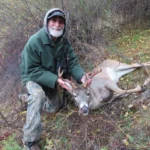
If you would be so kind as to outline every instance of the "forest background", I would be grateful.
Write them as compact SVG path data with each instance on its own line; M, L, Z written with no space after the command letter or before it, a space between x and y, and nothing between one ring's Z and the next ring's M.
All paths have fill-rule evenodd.
M51 8L58 7L64 10L67 16L67 36L71 43L81 63L86 71L90 71L94 67L94 63L99 63L108 58L119 60L123 62L130 63L136 62L138 63L145 62L150 60L150 0L64 0L4 0L0 2L0 88L0 145L0 149L5 150L18 150L22 149L22 128L25 121L26 111L22 111L18 98L18 94L22 92L20 76L20 70L19 66L21 61L21 52L29 37L37 31L43 26L43 19L46 12ZM42 149L71 150L79 150L83 149L90 150L148 150L150 146L150 119L149 98L150 92L148 87L143 94L134 94L103 107L98 110L92 111L88 117L78 116L77 109L74 105L70 110L50 115L42 113L43 129L42 138L40 142ZM141 84L150 74L148 69L144 68L143 70L137 71L133 74L123 78L120 85L124 88L134 87L137 83ZM145 96L146 91L148 96Z

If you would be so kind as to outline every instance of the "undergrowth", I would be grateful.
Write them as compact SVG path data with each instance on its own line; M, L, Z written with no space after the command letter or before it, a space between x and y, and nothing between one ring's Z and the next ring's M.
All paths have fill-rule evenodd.
M54 114L42 114L43 125L43 129L42 138L40 144L43 150L80 150L84 149L89 150L149 150L150 144L150 115L149 102L140 104L138 106L134 106L132 103L133 100L139 96L139 94L134 94L110 105L104 107L97 110L91 111L87 117L81 116L78 114L78 110L75 106L71 106L71 109L62 111L58 113ZM131 30L127 29L122 32L122 36L119 37L114 40L108 50L110 54L108 58L119 60L126 63L140 63L144 62L149 61L150 57L150 29L141 29ZM136 85L137 83L141 85L145 78L149 77L149 71L147 68L143 68L143 70L139 70L134 72L134 73L122 78L120 83L123 88L132 87ZM3 150L20 150L21 148L17 142L14 135L8 138L0 143L3 147Z
M53 128L52 127L50 133L45 134L46 142L46 147L52 147L55 149L62 149L66 150L75 149L84 149L91 150L89 149L100 150L148 150L150 146L150 120L150 113L148 104L141 104L135 108L132 104L132 100L135 100L140 94L134 94L124 99L121 101L117 102L110 106L107 106L99 110L91 111L91 114L87 117L77 116L79 115L75 112L68 117L65 118L65 127L61 128L59 131ZM141 63L149 61L150 57L150 30L148 29L143 30L139 29L134 30L132 29L127 29L123 31L122 35L114 40L112 45L109 48L110 55L108 56L112 59L116 59L122 62L131 64L132 63ZM141 70L135 71L134 73L122 78L120 83L123 88L135 87L136 83L142 85L143 81L149 76L149 70L145 68ZM58 124L60 124L60 128L64 123L58 119L54 125L58 128Z
M11 135L7 138L4 140L0 142L1 148L1 150L22 150L22 148L18 143L15 137L17 136L14 134Z

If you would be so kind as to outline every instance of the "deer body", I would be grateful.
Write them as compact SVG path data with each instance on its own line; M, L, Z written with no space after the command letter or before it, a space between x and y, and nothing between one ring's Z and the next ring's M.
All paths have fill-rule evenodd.
M91 109L95 109L99 107L103 101L109 100L113 93L114 92L118 94L122 94L126 93L135 92L141 91L141 88L138 86L137 88L129 90L123 90L119 88L117 84L120 78L124 75L129 73L133 71L139 67L141 67L141 65L137 64L130 65L124 64L114 60L105 60L98 66L102 71L93 77L92 82L89 88L90 94L89 100L90 98L91 100L88 107Z
M141 64L134 64L128 65L115 60L108 60L110 59L103 61L96 69L101 69L101 72L97 73L92 79L92 83L91 83L90 87L82 88L77 87L79 88L74 89L72 93L74 96L75 103L77 104L79 108L79 112L83 114L83 115L87 115L89 111L89 109L95 109L99 107L102 103L104 101L109 100L113 93L122 94L128 93L139 92L141 91L141 87L138 85L136 88L128 90L123 90L120 88L119 88L117 84L119 80L122 76L131 72L140 67L145 66L150 66L150 62L145 63Z
M104 61L97 67L91 72L87 74L87 78L92 78L92 82L90 86L89 87L85 86L79 86L75 87L72 81L65 79L62 78L63 70L61 73L59 67L58 73L58 77L62 79L64 83L68 88L68 93L69 91L72 95L74 99L75 103L78 107L79 109L79 113L83 114L84 115L88 115L90 109L94 109L98 108L105 102L111 99L111 97L113 93L120 94L139 92L143 89L138 85L136 88L127 90L123 90L119 88L117 84L119 80L122 76L131 72L138 68L142 67L143 66L150 66L150 62L148 62L141 64L137 64L137 63L129 65L120 62L115 60L110 60L108 59ZM19 99L27 99L28 95L29 94L21 94L20 96L19 94ZM145 81L144 85L146 85L150 83L150 78L149 78ZM83 84L86 85L88 84Z

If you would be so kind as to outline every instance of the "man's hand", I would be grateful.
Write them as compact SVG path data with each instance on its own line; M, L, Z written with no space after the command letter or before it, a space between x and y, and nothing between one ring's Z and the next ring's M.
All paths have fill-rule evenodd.
M84 84L86 83L88 87L92 83L92 79L86 77L86 74L81 78L81 82ZM86 82L87 82L87 83Z
M71 85L68 83L64 81L60 78L59 77L57 81L58 83L61 87L67 89L65 90L71 91L72 89Z

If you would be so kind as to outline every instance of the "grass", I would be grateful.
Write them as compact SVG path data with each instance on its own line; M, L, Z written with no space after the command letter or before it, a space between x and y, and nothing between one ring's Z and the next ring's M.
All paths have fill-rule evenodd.
M128 64L135 63L141 63L145 62L150 61L150 30L148 29L143 30L142 28L134 30L132 29L125 29L122 33L122 35L114 40L108 50L110 54L110 58L120 60L120 61ZM123 88L130 88L134 85L143 83L143 79L145 79L149 74L150 76L150 70L149 70L146 68L144 68L144 69L140 71L141 73L139 74L139 71L135 71L131 74L127 75L127 76L122 78L121 80ZM131 82L132 81L134 82Z
M136 106L131 103L139 94L134 94L121 100L116 102L111 105L106 106L97 110L91 111L87 117L83 116L79 116L77 108L76 109L73 105L70 110L66 111L62 111L58 113L49 115L45 113L42 116L43 128L42 139L40 143L42 150L56 149L57 150L77 150L82 149L91 150L89 149L98 150L122 150L120 149L129 150L149 150L150 144L150 110L148 105L148 101L145 103L140 104ZM116 59L126 63L138 62L139 63L149 61L150 57L150 29L141 29L131 30L127 29L122 32L122 35L114 40L108 50L110 54L109 57L112 59ZM118 84L124 88L135 87L136 84L142 84L144 80L148 76L145 69L134 71L133 73L126 76L121 79L121 83ZM20 148L14 135L0 143L3 147L4 150L19 150ZM15 149L10 149L11 145L15 144Z
M150 124L149 124L150 119L149 117L150 111L148 110L143 110L142 108L138 108L140 109L136 112L128 115L128 116L121 119L121 125L120 127L123 132L120 134L123 142L128 148L135 148L136 150L147 149L149 148L150 140L149 130ZM118 132L115 133L118 134Z
M124 111L120 111L121 114L120 119L117 119L116 124L117 128L114 136L118 139L120 139L127 149L144 150L148 150L150 146L150 124L149 126L150 120L150 113L148 103L144 105L144 104L139 105L136 109L137 110L132 110L127 107L131 104L131 100L130 97L127 101ZM128 30L126 29L122 34L122 36L115 39L109 49L111 59L116 59L126 63L141 63L145 62L150 61L150 31L149 29L143 30L144 29ZM134 84L142 84L144 80L148 77L150 77L149 70L145 68L142 70L133 72L133 73L126 76L121 79L121 86L132 87L136 85Z
M52 149L61 150L85 149L90 150L90 149L97 150L118 150L122 149L127 150L148 150L150 146L150 112L147 105L143 104L138 106L132 106L132 102L138 94L136 95L134 94L115 103L109 106L105 106L105 107L98 110L91 111L90 115L87 117L79 116L77 111L70 110L62 112L52 115L44 116L45 127L47 127L46 132L43 134L41 144L44 150ZM122 34L122 36L115 39L109 49L110 55L108 56L112 59L118 59L123 62L128 63L137 62L139 63L149 61L150 51L150 30L142 30L139 29L135 30L125 30ZM120 85L124 88L129 88L135 86L135 84L142 84L143 80L146 78L145 69L141 70L138 70L127 76L122 78ZM76 108L72 107L73 110L76 110Z
M128 64L128 61L133 62L140 62L138 63L149 61L150 59L150 30L148 29L144 30L140 29L135 29L137 30L126 30L122 33L121 37L116 38L112 45L111 44L109 51L113 54L109 57L117 59L115 58L119 57L115 54L120 53L126 60Z
M14 134L13 134L9 136L5 139L0 142L1 150L22 150L22 148L18 143L16 139L16 135Z

